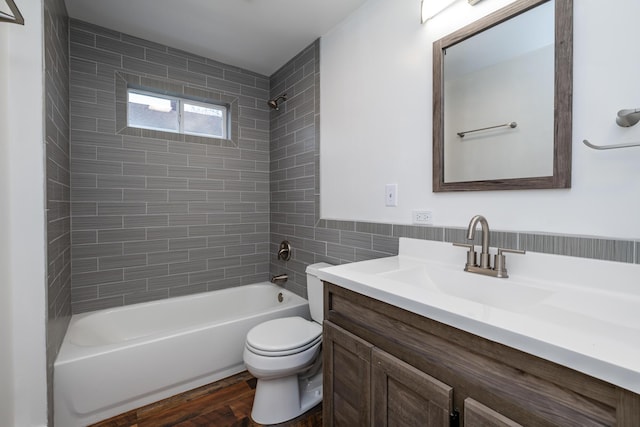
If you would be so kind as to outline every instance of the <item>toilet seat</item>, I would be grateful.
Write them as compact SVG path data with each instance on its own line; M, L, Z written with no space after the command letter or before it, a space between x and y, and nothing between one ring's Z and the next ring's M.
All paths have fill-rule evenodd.
M322 325L296 316L271 320L258 325L250 330L246 339L246 345L247 349L256 354L273 357L290 355L304 351L318 344L322 339Z

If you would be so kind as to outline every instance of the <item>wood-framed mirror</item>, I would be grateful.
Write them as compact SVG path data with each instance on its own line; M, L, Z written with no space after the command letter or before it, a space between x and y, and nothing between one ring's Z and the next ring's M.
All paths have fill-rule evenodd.
M511 4L435 42L433 49L433 192L460 191L569 188L571 183L573 49L573 0L517 0Z

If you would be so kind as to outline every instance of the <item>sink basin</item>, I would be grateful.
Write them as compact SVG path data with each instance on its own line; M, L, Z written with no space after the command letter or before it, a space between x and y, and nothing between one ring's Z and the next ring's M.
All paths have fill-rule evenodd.
M488 306L511 311L522 311L522 309L539 303L553 294L551 290L533 287L512 281L508 281L471 274L462 271L431 264L426 266L391 271L380 273L379 276L411 286L416 286L427 291L436 292L471 301Z

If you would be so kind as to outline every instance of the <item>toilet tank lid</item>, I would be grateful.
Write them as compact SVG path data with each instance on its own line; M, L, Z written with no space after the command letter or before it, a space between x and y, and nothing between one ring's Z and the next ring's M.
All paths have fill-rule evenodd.
M318 270L324 268L328 267L332 267L333 265L323 262L319 262L321 263L316 263L308 265L306 269L306 273L315 276L317 276Z

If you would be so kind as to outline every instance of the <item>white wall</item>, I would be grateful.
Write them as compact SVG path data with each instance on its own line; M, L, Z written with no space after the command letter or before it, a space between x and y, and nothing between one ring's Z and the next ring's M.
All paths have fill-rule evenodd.
M9 259L10 253L6 237L8 230L8 209L0 209L0 258L0 343L12 343L13 337L11 324L13 312L11 304L12 300L12 290L9 284L10 279L9 270ZM13 360L11 346L4 347L0 352L0 424L4 424L5 420L13 420L13 376L12 372ZM8 40L6 26L0 26L0 95L0 118L7 118L8 110L6 95L8 88L8 70L7 63L4 59L8 57ZM8 146L7 142L8 134L6 127L0 125L0 200L5 200L9 197L8 184ZM5 119L0 119L3 124Z
M43 105L43 17L42 0L26 0L18 3L27 25L0 24L0 134L0 196L2 200L0 221L0 331L0 426L44 426L47 422L46 369L46 349L45 336L46 306L44 188Z
M589 235L633 239L640 238L638 215L640 211L640 148L596 152L580 142L585 138L599 145L640 141L640 127L620 128L614 123L618 109L640 107L640 81L637 77L640 58L625 40L634 40L640 6L638 0L618 0L613 8L608 2L574 1L574 102L572 188L567 190L539 190L494 192L432 193L431 115L432 87L432 42L511 2L507 0L487 0L473 7L461 0L425 24L419 25L419 0L371 0L321 39L321 216L325 218L410 224L412 209L432 209L436 226L466 226L472 215L479 213L486 215L493 229ZM398 183L399 207L384 207L384 187L386 183Z

